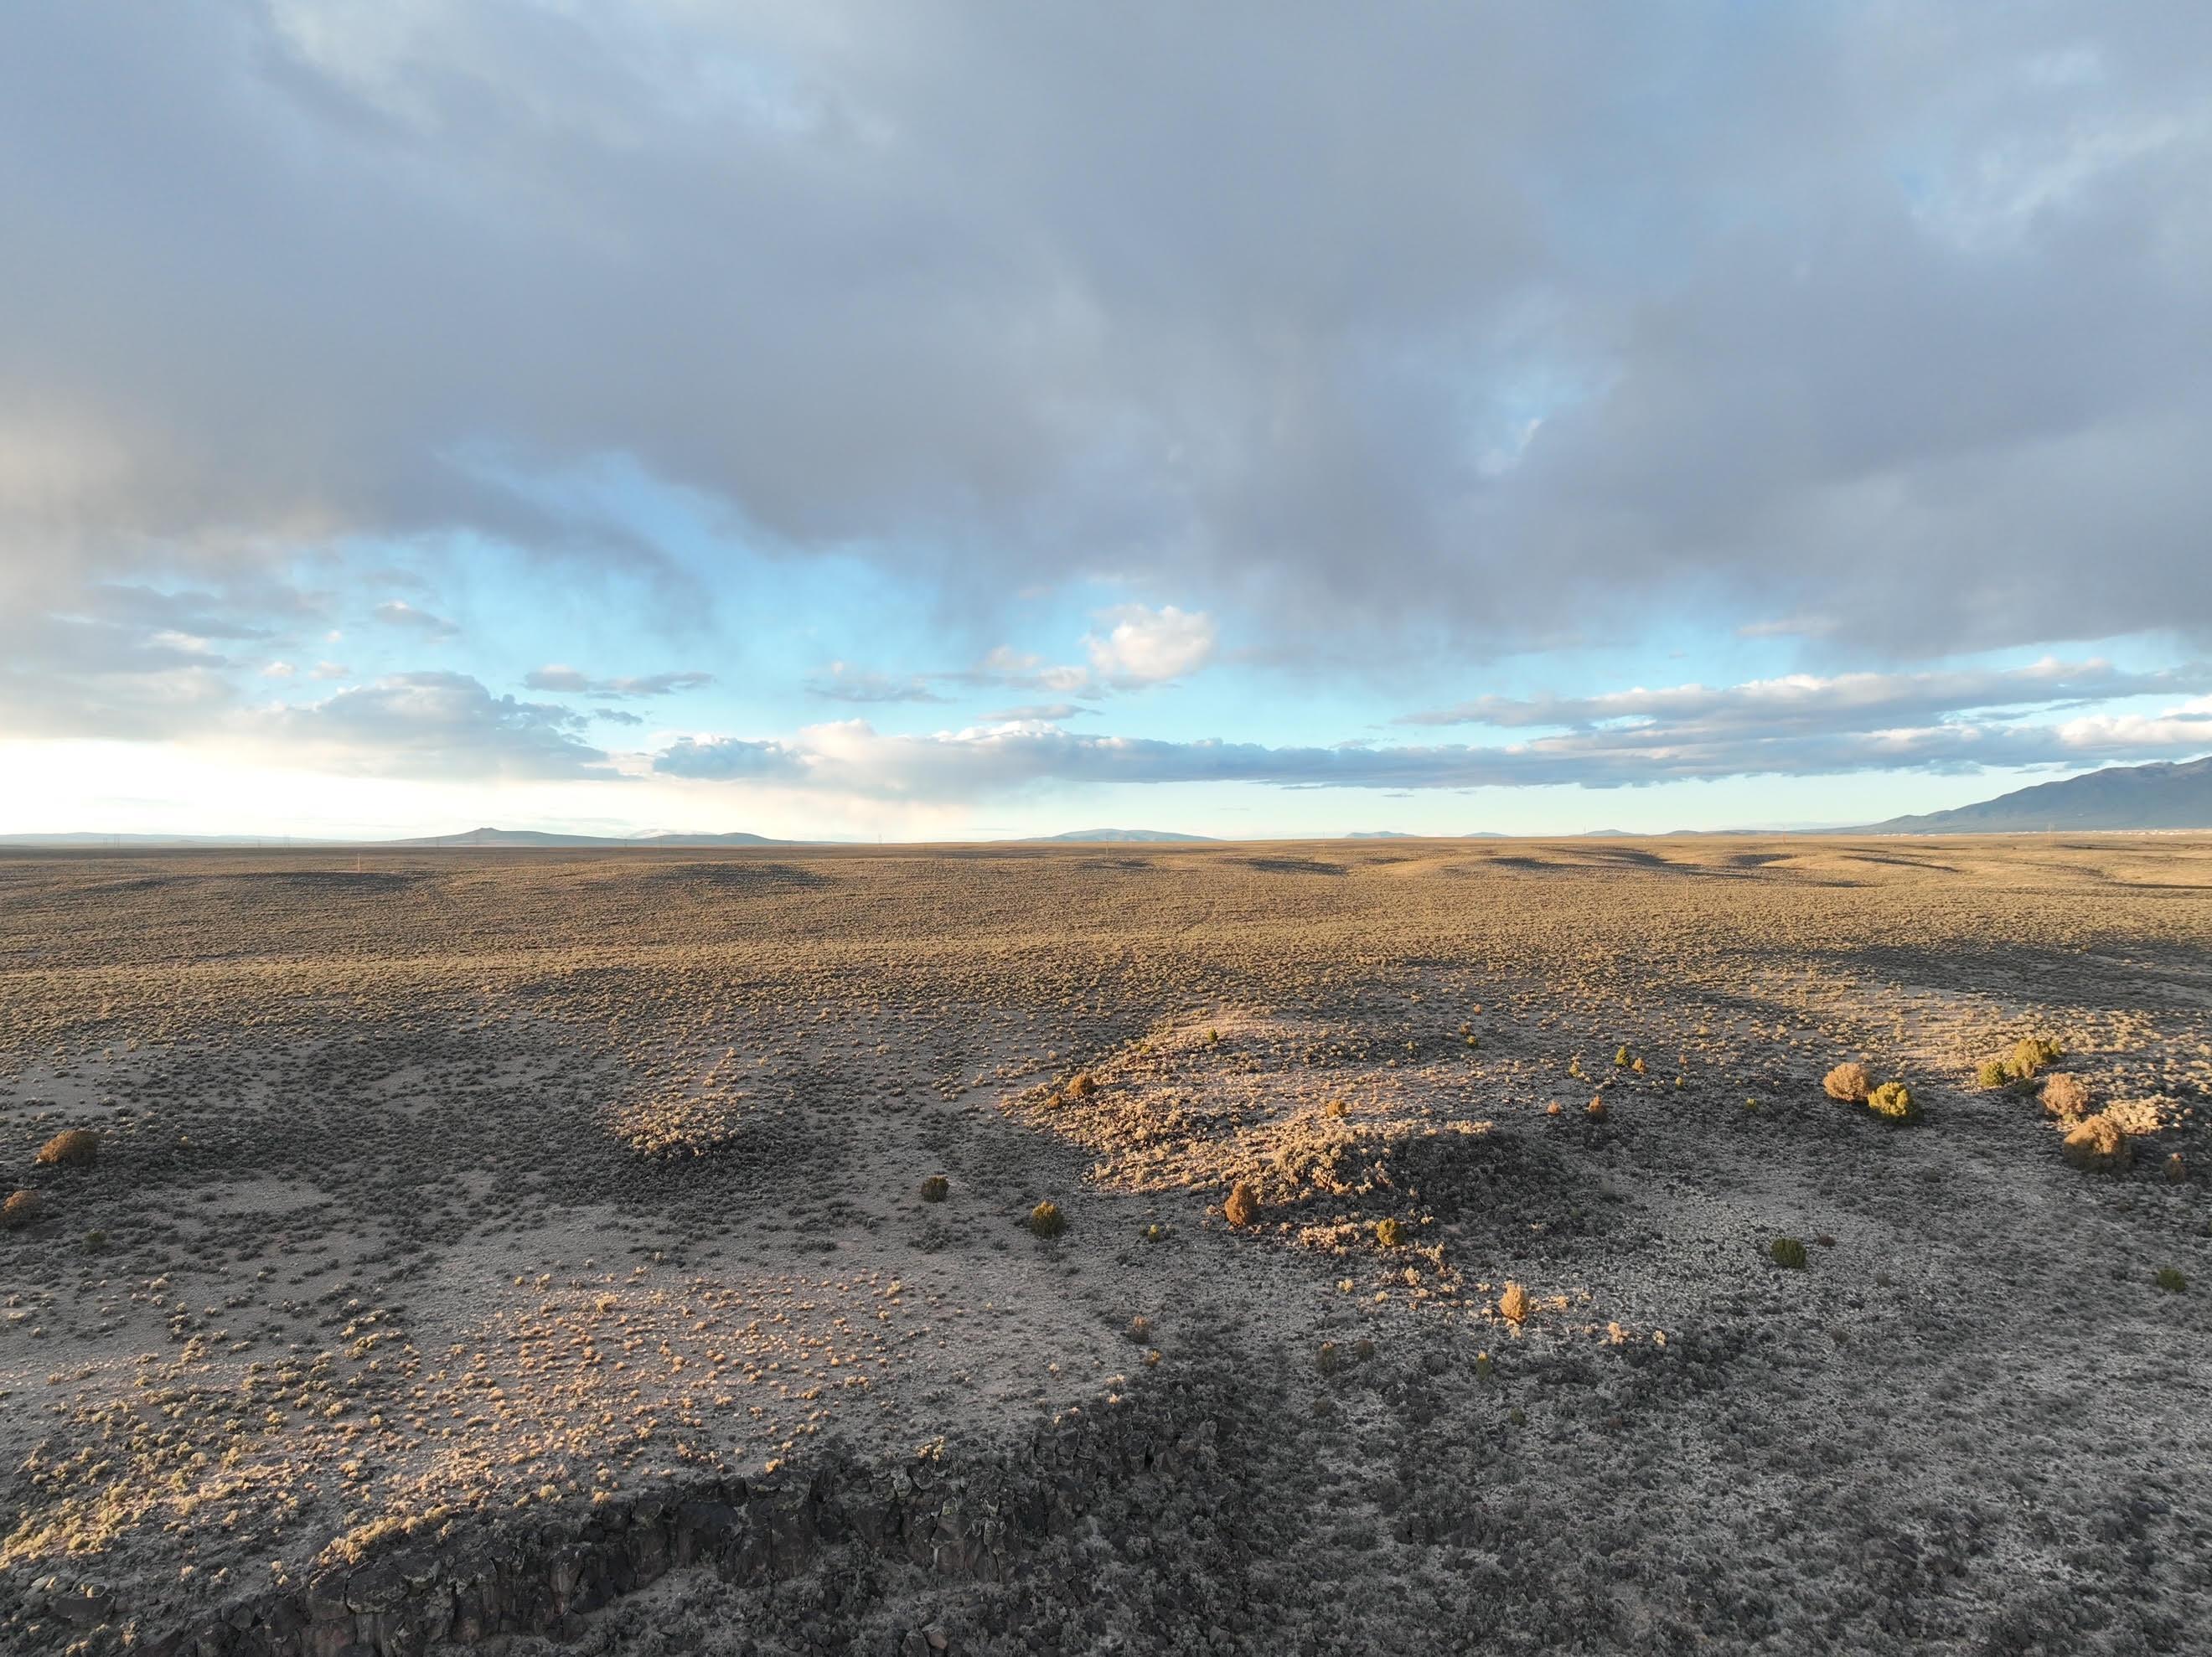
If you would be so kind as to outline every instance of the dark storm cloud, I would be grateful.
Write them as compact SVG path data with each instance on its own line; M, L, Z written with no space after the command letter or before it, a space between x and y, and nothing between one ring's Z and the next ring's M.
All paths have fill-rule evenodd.
M1470 655L1565 635L1625 635L1661 612L1727 629L1785 622L1832 652L1896 655L2212 623L2212 9L2181 0L2021 7L1066 5L360 6L293 0L175 9L81 0L8 9L0 56L0 581L40 561L82 580L273 567L299 544L474 531L561 557L652 558L651 543L515 484L620 454L783 544L910 562L972 597L1044 580L1102 578L1232 614L1273 659L1404 660L1407 634Z

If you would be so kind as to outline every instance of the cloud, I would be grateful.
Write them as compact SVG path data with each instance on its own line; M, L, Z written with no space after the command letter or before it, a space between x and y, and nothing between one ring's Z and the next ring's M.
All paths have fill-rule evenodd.
M1048 784L1240 783L1281 786L1418 789L1557 786L1607 788L1755 774L1815 776L1887 770L1948 772L2044 766L2078 768L2212 750L2212 698L2200 698L2149 716L2089 717L2063 721L1949 718L1904 725L1883 722L1893 703L1866 700L1863 721L1733 717L1682 722L1585 720L1562 732L1506 744L1276 745L1077 734L1036 719L917 736L883 734L862 719L808 726L789 740L689 737L654 757L656 772L693 779L772 782L866 798L955 801Z
M1792 616L1820 647L1900 657L2165 628L2211 631L2212 240L2201 183L2212 160L2212 22L2193 0L2009 8L1976 24L1899 7L1414 7L1383 27L1342 8L1292 4L1268 15L1170 3L1033 10L925 0L890 17L848 0L789 7L354 7L310 0L197 12L86 0L0 15L0 204L15 258L0 359L0 555L107 580L287 568L301 550L404 543L429 563L487 538L545 557L626 564L665 550L514 480L566 478L617 455L781 552L869 558L966 597L1099 580L1184 593L1287 658L1398 664L1418 645L1478 657L1566 630L1616 637L1671 617L1725 630Z
M1595 696L1481 697L1450 707L1402 715L1396 724L1430 726L1477 725L1503 729L1558 726L1581 728L1631 721L1648 723L1679 733L1754 728L1773 734L1865 729L1876 725L1919 722L1953 713L2073 704L2152 695L2182 695L2212 689L2212 661L2148 671L2120 671L2101 659L2070 663L2047 657L2026 667L1894 674L1861 672L1827 677L1797 675L1723 687L1688 684L1656 689L1636 689Z
M931 689L925 676L894 677L871 671L855 669L845 662L832 661L826 673L806 681L807 693L818 698L856 703L919 703L940 702L946 699Z
M455 672L429 671L396 674L313 703L259 710L234 726L239 737L317 768L368 775L502 780L612 779L618 775L605 755L574 735L586 717L564 707L493 695L475 678Z
M376 605L372 613L376 620L386 625L416 631L432 641L449 639L458 635L459 628L450 622L417 608L403 600L392 600Z
M1182 677L1201 668L1212 654L1216 636L1215 624L1207 615L1188 613L1170 604L1156 610L1133 604L1115 610L1101 618L1111 623L1106 634L1088 635L1085 641L1094 671L1109 683L1122 686L1148 685Z
M1057 722L1075 717L1095 714L1098 710L1072 702L1056 702L1019 706L986 713L981 716L986 723Z
M565 665L550 665L526 673L524 683L528 689L560 693L576 693L621 698L654 697L713 684L714 675L698 671L665 672L639 677L597 677Z

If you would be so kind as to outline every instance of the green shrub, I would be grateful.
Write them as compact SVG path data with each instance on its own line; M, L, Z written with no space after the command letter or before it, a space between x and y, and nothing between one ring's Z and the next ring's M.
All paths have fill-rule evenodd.
M2028 1036L2019 1039L2013 1049L2010 1065L2014 1077L2022 1080L2030 1079L2063 1056L2063 1049L2056 1041L2048 1037Z
M2154 1275L2154 1281L2159 1288L2167 1292L2179 1294L2187 1289L2187 1278L2179 1269L2170 1266L2159 1267Z
M946 1178L939 1174L927 1176L921 1184L918 1193L922 1201L933 1203L945 1201L949 1194L949 1183Z
M1978 1065L1975 1074L1977 1086L1987 1091L2006 1088L2014 1079L2009 1063L2003 1059L1993 1058L1983 1060Z
M1867 1103L1875 1113L1893 1122L1909 1122L1917 1120L1920 1113L1916 1101L1909 1088L1901 1081L1891 1081L1876 1088L1868 1096Z
M36 1154L36 1161L41 1165L76 1168L90 1167L96 1160L99 1136L92 1131L82 1129L70 1129L56 1135L45 1143Z
M1066 1229L1066 1219L1054 1202L1047 1199L1036 1203L1027 1220L1028 1228L1036 1237L1050 1239L1061 1235Z
M1806 1247L1800 1239L1784 1236L1775 1239L1770 1247L1770 1254L1776 1265L1787 1269L1798 1270L1806 1267L1808 1257Z
M1394 1249L1401 1246L1403 1241L1403 1232L1400 1222L1393 1217L1386 1217L1376 1222L1375 1233L1377 1244L1385 1249Z

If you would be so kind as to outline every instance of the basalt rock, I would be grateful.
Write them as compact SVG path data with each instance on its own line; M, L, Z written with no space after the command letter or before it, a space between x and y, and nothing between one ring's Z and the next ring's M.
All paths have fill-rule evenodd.
M143 1627L127 1640L116 1620L67 1630L92 1653L127 1650L149 1657L409 1657L512 1635L573 1635L585 1617L678 1569L710 1569L733 1584L757 1584L800 1573L826 1546L855 1545L956 1581L1006 1581L1038 1543L1074 1532L1099 1493L1132 1479L1206 1478L1218 1463L1218 1399L1164 1391L1044 1427L1008 1452L936 1453L886 1466L832 1448L805 1477L718 1478L538 1522L447 1539L435 1547L406 1540L354 1565L330 1568L303 1586L241 1601L149 1638ZM129 1612L102 1599L95 1614Z

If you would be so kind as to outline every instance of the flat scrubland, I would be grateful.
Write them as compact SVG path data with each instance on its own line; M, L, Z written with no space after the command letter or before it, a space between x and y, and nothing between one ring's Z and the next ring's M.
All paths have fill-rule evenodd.
M507 1652L2188 1651L2212 1628L2212 840L2035 837L552 853L21 854L0 860L0 1192L21 1189L0 1244L0 1644L19 1652L412 1652L485 1637Z

